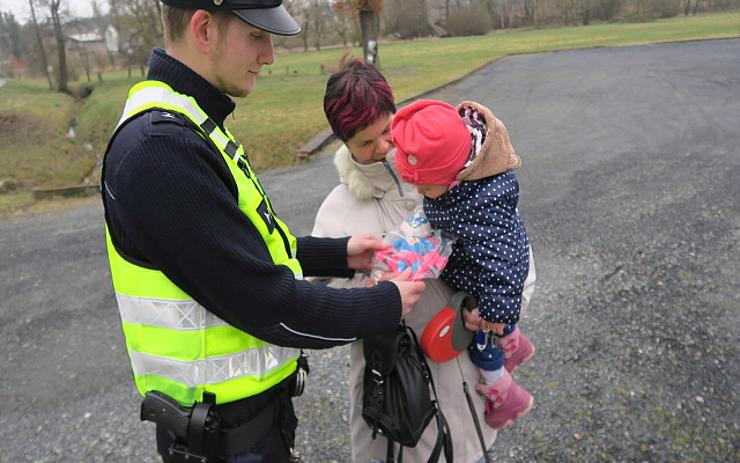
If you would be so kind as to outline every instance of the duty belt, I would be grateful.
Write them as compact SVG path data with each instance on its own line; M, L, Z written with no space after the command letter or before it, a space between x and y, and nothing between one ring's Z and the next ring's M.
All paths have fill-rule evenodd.
M214 394L204 393L204 402L198 402L191 408L182 407L177 401L158 391L149 391L141 404L141 419L155 422L174 435L174 440L168 451L170 461L198 461L205 462L216 461L222 455L234 454L250 448L262 440L278 421L281 403L278 399L268 402L261 411L247 422L237 427L223 430L213 407L215 400Z
M280 424L283 436L292 453L294 436L291 429L290 436L285 435L286 429L282 429L282 419L286 410L282 409L285 400L289 400L289 396L298 396L302 394L309 369L307 358L302 351L298 361L297 373L290 378L287 388L276 397L269 401L257 414L248 421L235 428L223 429L215 409L216 397L211 393L203 393L203 402L197 402L191 407L183 407L174 399L159 391L148 391L142 402L140 417L142 421L153 421L173 435L174 439L167 452L168 462L196 462L207 463L219 461L220 456L235 454L253 447L263 439L275 424Z

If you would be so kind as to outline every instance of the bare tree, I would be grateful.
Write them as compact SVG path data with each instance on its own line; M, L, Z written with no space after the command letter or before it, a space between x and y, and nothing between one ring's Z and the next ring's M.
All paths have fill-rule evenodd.
M319 0L312 0L309 5L309 15L313 24L313 29L314 45L317 51L321 49L321 39L323 35L324 31L323 23L322 4Z
M343 43L345 48L349 47L348 40L350 38L353 46L354 44L356 36L354 29L357 27L358 14L354 6L354 2L350 0L338 0L331 3L335 14L334 19L334 26Z
M66 59L65 39L62 27L60 13L60 8L63 0L49 0L49 6L57 45L58 65L58 72L57 91L64 93L70 93L68 85L68 71Z
M301 27L301 31L300 36L303 43L303 50L304 52L308 51L309 45L309 34L311 30L311 15L310 0L287 0L282 3Z
M150 55L152 48L162 45L163 32L161 22L161 8L159 0L109 0L111 22L121 35L122 41L122 50L126 57L130 72L132 66L139 66L143 75L144 68Z
M508 27L512 27L512 20L513 0L501 0L501 27L503 28Z
M53 84L51 76L49 72L47 59L45 49L37 19L33 0L29 0L29 4L31 12L32 21L35 33L37 39L38 51L40 55L41 65L43 74L47 77L49 88L49 90L53 90Z
M13 14L0 11L0 37L4 37L5 40L0 44L0 48L6 49L8 55L10 55L15 59L21 58L20 26Z

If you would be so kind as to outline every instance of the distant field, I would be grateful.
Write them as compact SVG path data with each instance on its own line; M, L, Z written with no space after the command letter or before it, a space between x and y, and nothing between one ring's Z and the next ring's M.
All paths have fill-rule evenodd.
M119 115L129 87L141 78L128 78L126 72L104 73L104 83L94 83L94 92L80 104L67 96L49 92L45 81L10 81L0 91L0 179L14 177L23 189L78 184L93 170ZM459 77L492 60L505 55L582 48L718 38L740 37L740 12L675 18L646 23L598 24L588 26L503 32L477 37L415 40L380 44L381 69L389 80L399 101ZM247 99L238 99L237 112L226 124L246 146L258 171L295 163L295 150L326 126L322 108L322 97L327 75L320 72L321 63L335 64L344 50L333 49L317 52L279 54L276 64L264 70L259 79L256 92ZM66 139L67 128L76 122L77 139ZM0 202L0 213L8 208L7 199ZM353 49L354 56L361 56L361 49ZM88 142L93 149L82 147Z

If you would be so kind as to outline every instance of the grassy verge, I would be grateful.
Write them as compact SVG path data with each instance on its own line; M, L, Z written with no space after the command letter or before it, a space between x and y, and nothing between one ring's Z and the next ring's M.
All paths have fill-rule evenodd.
M40 81L9 81L0 91L0 180L7 177L14 178L19 189L24 189L62 184L74 184L80 182L85 173L90 170L92 154L86 151L79 143L66 137L67 129L71 124L77 112L77 104L71 96L48 91L46 84Z
M93 169L119 116L129 87L141 78L128 78L125 72L105 73L103 83L96 83L92 94L80 104L67 96L48 92L44 81L11 81L0 90L0 140L0 180L9 176L18 180L23 189L41 186L63 186L77 183ZM500 32L478 37L419 40L381 44L381 68L392 86L398 102L465 75L474 69L501 56L570 49L734 37L740 37L740 12L729 13L675 18L646 23L604 24L576 27ZM262 170L295 164L295 150L326 126L322 108L322 98L327 75L319 73L321 64L335 64L344 50L332 49L317 52L281 54L275 65L263 70L255 93L246 99L239 99L234 118L227 121L227 125L246 146L256 168ZM76 140L69 140L64 136L75 115L78 119ZM353 53L360 57L361 51L354 48ZM82 148L88 142L93 150Z

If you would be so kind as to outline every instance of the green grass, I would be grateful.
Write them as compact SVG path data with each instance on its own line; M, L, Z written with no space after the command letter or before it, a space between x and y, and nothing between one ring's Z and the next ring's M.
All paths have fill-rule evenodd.
M501 32L478 37L428 39L380 44L382 70L393 88L398 102L460 77L488 62L505 55L595 47L734 37L740 37L740 12L682 17L645 23L597 24L588 26ZM80 143L89 141L97 152L102 151L119 116L129 87L140 79L137 69L133 78L128 78L125 71L105 74L103 84L94 83L94 92L81 104L66 96L46 91L46 81L11 82L0 90L0 114L19 113L31 115L46 129L35 131L39 139L0 148L0 177L15 176L25 187L75 184L95 165L95 153L81 150ZM227 125L246 146L258 171L295 163L295 150L326 126L322 108L323 93L327 76L319 73L321 63L335 64L344 50L336 48L317 52L279 54L276 64L262 71L255 93L246 99L238 99L234 118L227 119ZM79 118L77 142L67 141L63 135L75 113ZM361 49L353 49L354 56L361 56Z
M48 186L79 183L94 161L94 155L82 148L79 143L66 138L66 132L77 113L77 104L71 96L48 91L47 84L43 81L9 81L0 91L0 180L7 177L14 177L23 189Z

